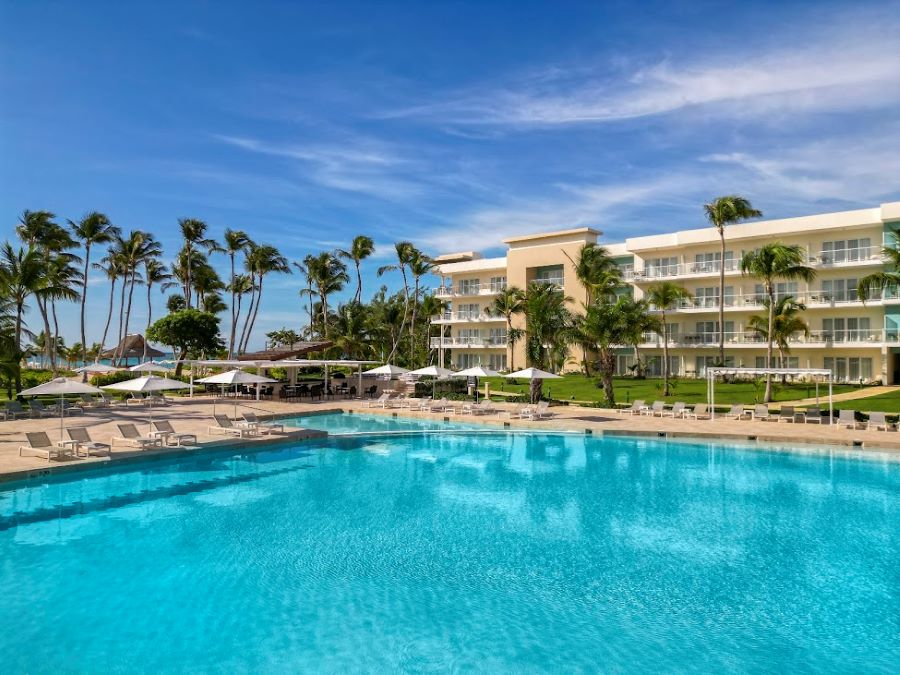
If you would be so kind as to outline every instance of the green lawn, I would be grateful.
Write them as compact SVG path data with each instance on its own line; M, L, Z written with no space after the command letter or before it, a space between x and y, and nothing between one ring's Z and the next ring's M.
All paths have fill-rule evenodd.
M637 380L630 378L615 378L614 383L617 404L626 404L636 399L650 401L663 399L667 402L682 401L686 403L706 402L707 398L707 380L691 379L677 380L672 383L671 396L661 397L662 379ZM597 379L576 375L565 375L562 380L548 380L544 382L544 395L555 399L585 402L599 402L603 398L602 389L597 386ZM716 386L715 395L717 405L735 403L754 404L763 397L764 385L756 386L752 382L725 383L719 382ZM789 401L815 396L815 385L791 384L783 386L779 383L775 386L774 401ZM523 380L514 384L503 378L487 378L493 391L528 393L528 382ZM859 388L854 385L834 385L834 394ZM820 385L820 396L827 396L827 385ZM481 381L478 388L484 389ZM900 403L900 393L896 399ZM880 397L865 399L870 401Z
M845 401L835 402L833 406L837 409L848 409L865 412L881 412L890 413L895 415L900 413L900 390L893 392L860 399Z

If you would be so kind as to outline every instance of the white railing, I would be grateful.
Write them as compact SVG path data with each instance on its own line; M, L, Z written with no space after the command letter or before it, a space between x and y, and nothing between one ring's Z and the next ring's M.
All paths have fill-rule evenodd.
M447 286L437 287L434 292L434 296L443 298L456 297L479 296L495 295L505 289L507 285L495 284L489 284L491 285L473 287L472 285L464 289L459 287L455 288Z
M827 346L837 344L878 344L884 342L900 342L900 334L896 331L887 331L868 329L847 329L840 331L812 331L809 336L797 334L790 340L790 344L813 344ZM702 332L685 334L669 335L669 345L691 347L717 346L719 342L719 332ZM767 343L765 336L753 331L736 332L725 332L725 346L744 345L758 345L763 346ZM643 346L662 347L662 337L654 333L644 334Z
M535 278L533 281L535 283L542 284L546 284L553 285L561 287L564 285L564 276L554 276L550 277Z
M457 348L461 347L468 348L476 347L493 348L505 348L508 344L507 338L460 337L446 337L442 338L432 337L429 344L433 348Z
M860 263L883 262L882 247L878 246L864 247L839 249L827 251L819 251L818 255L810 258L810 264L826 266L855 264Z
M432 317L432 321L439 323L442 322L491 322L506 321L502 316L492 316L483 311L479 312L463 312L448 312Z
M804 304L809 308L836 307L852 305L862 306L862 301L858 298L855 289L838 294L821 291L799 292L791 295L795 301ZM739 293L725 296L724 301L724 309L746 309L761 310L764 306L766 298L765 294L747 293ZM719 298L704 296L681 300L675 304L674 308L666 311L717 310L719 306ZM875 294L865 302L872 305L884 302L900 301L900 294L897 290L889 289L879 294ZM650 311L659 311L655 306L651 305ZM776 300L783 295L787 294L776 295Z

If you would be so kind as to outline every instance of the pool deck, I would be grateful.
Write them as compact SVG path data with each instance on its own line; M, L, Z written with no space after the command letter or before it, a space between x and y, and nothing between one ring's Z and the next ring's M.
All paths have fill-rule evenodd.
M612 410L574 406L553 406L551 418L535 421L510 418L508 413L474 416L470 414L417 412L404 408L369 408L364 401L336 400L317 403L291 403L279 401L242 401L237 413L254 409L260 417L283 417L303 414L348 411L426 419L435 419L484 424L489 427L588 432L595 434L631 434L652 437L721 439L727 441L803 445L812 450L843 446L864 454L874 451L890 453L900 459L900 432L853 430L837 426L769 421L729 420L719 417L715 421L679 419L622 414ZM59 438L59 418L0 421L0 482L32 477L109 462L105 456L85 458L48 460L35 456L19 456L18 447L26 444L25 432L45 430L54 442ZM170 406L153 409L154 419L169 419L177 432L197 434L199 444L190 448L171 448L136 450L116 445L110 461L127 461L178 455L191 452L235 445L236 437L207 433L213 423L213 402L207 397L177 398ZM144 433L148 428L147 408L121 406L87 411L85 415L65 418L65 426L86 426L95 441L107 443L118 431L115 424L132 422ZM299 440L323 436L321 431L287 428L285 433L242 439L241 443L252 447L287 440ZM232 403L218 403L215 411L233 416ZM497 404L498 409L511 412L516 406Z

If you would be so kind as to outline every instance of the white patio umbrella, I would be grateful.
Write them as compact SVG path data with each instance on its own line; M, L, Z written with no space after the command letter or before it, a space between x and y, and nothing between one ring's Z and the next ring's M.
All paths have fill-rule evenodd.
M413 376L430 376L435 378L433 382L432 398L435 399L436 381L439 379L446 378L452 375L453 371L445 368L432 365L412 371L410 371L406 374Z
M477 378L484 377L492 377L499 376L498 372L485 368L480 365L478 365L454 373L451 377L456 378L464 378L474 377L476 378L475 391L475 400L478 401ZM486 384L485 395L488 396L489 387Z
M411 372L409 370L401 367L390 364L386 364L363 372L363 376L376 376L387 375L391 377Z
M104 386L103 389L131 392L134 393L149 393L190 388L190 385L176 380L150 375ZM149 424L152 430L153 412L152 398L149 407Z
M64 396L67 394L80 394L84 393L93 394L102 394L103 392L97 388L87 384L63 378L57 378L50 381L34 387L21 391L19 395L26 396L49 395L59 395L60 399L59 405L60 415L60 440L63 440L63 429L65 412L64 403Z
M276 383L277 380L249 373L240 369L234 369L225 372L197 380L197 382L209 384L219 384L225 386L235 386L235 391L239 385L248 384ZM235 417L237 417L237 402L235 398L234 408L235 410ZM215 413L215 399L214 401L214 415Z
M129 371L136 372L157 372L168 373L172 371L172 369L161 364L150 361L148 361L128 368Z
M524 379L531 381L538 380L542 381L546 379L563 379L559 375L531 367L505 375L506 378L511 379L517 378ZM530 387L530 394L531 402L535 404L535 390Z
M106 374L114 372L119 372L120 369L115 367L97 362L86 365L78 368L73 371L79 373Z

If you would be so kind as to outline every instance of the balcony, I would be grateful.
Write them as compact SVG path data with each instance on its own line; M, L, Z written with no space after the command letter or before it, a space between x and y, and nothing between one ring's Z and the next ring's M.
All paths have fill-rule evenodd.
M900 342L900 332L866 329L854 329L839 331L812 331L809 336L798 334L789 343L794 347L817 347L824 348L838 346L861 346L878 347L884 344L895 344ZM690 347L703 348L718 347L719 335L716 331L701 333L670 335L669 347ZM738 347L766 348L766 340L764 336L753 331L735 332L725 332L725 348ZM643 336L642 347L662 347L662 337L654 333L648 333Z
M791 295L796 301L805 305L809 308L862 307L866 305L874 305L891 304L900 302L900 290L886 290L879 296L871 298L864 303L857 297L855 291L836 294L820 291L802 292ZM724 308L726 312L743 310L760 311L764 309L765 296L754 293L740 294L726 295L724 299ZM696 297L679 301L669 312L702 313L718 311L719 301L718 297ZM651 311L658 312L659 310L651 305Z
M484 286L470 286L462 288L459 287L455 288L447 286L441 286L434 289L434 296L441 298L466 297L491 296L498 294L506 288L506 284L491 284Z
M506 338L456 337L445 337L443 338L433 337L430 341L431 348L507 348L508 342Z
M475 313L471 312L447 312L432 317L432 323L439 324L485 322L503 322L506 320L501 316L492 316L482 312Z

